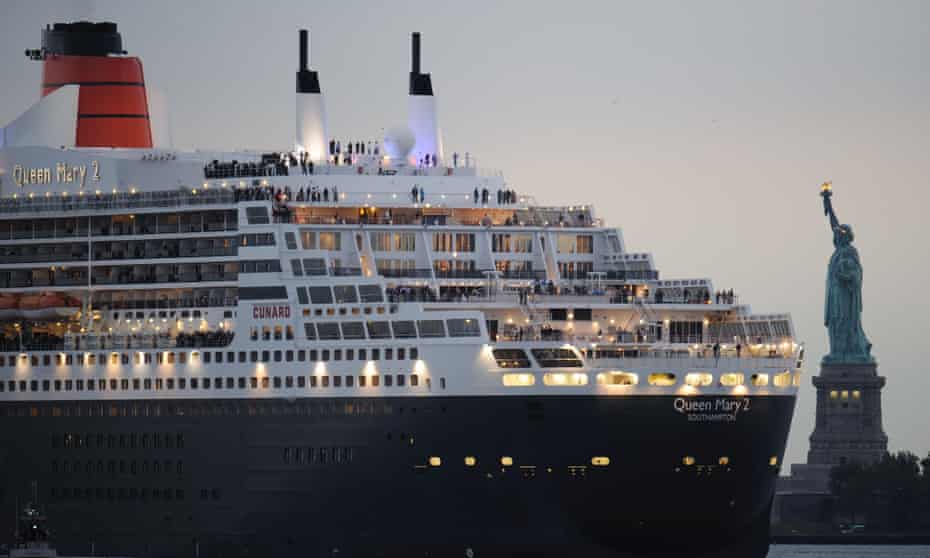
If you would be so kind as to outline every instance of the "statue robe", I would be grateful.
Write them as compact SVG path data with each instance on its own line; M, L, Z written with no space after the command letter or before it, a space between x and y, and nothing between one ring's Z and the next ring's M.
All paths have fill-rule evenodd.
M827 277L825 307L825 323L828 329L830 344L830 353L823 360L832 362L871 362L870 350L871 346L865 335L861 324L862 302L861 290L862 284L862 268L856 248L848 243L837 247L830 260Z

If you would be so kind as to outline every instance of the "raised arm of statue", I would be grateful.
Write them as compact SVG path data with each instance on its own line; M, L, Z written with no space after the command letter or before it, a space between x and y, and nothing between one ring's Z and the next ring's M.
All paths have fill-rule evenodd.
M823 198L824 214L829 217L830 223L831 231L836 230L839 225L839 222L835 214L832 204L832 183L828 181L822 184L821 189L821 194Z

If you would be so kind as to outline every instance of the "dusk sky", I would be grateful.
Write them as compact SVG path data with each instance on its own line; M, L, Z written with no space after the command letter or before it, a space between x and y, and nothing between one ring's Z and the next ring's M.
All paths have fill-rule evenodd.
M807 345L806 373L785 462L804 462L814 421L815 392L810 382L826 349L823 307L826 267L833 245L818 193L821 181L833 180L838 218L853 227L864 270L864 327L888 384L884 392L884 424L892 450L909 449L925 456L930 448L930 378L920 324L930 319L930 252L921 234L930 196L930 2L530 2L308 2L42 2L17 0L0 5L0 68L3 78L0 126L16 117L38 99L41 65L24 57L23 49L40 47L40 30L47 23L85 18L118 22L128 52L143 59L147 82L168 97L175 147L213 149L286 149L293 144L297 28L311 28L311 65L318 70L328 107L330 131L341 138L372 139L405 120L410 31L423 33L423 70L432 73L447 153L468 151L483 166L502 170L512 188L545 204L595 203L598 216L622 230L629 250L653 252L663 278L712 278L717 288L731 288L758 313L791 312L799 339Z

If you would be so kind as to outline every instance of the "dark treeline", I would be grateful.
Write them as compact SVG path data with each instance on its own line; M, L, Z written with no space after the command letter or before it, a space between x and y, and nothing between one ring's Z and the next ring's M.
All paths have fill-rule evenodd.
M854 524L865 524L868 531L909 532L930 530L930 454L922 459L908 451L894 454L886 454L882 460L873 464L851 463L835 467L831 474L831 489L835 499L837 517Z

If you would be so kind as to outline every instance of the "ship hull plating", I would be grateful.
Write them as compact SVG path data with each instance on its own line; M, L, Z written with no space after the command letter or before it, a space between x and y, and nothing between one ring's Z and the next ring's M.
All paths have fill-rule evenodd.
M778 468L784 450L794 406L794 396L713 397L619 396L248 399L25 403L3 404L0 455L3 507L27 497L35 480L60 552L156 556L322 556L427 555L530 555L647 556L765 556L768 518Z

